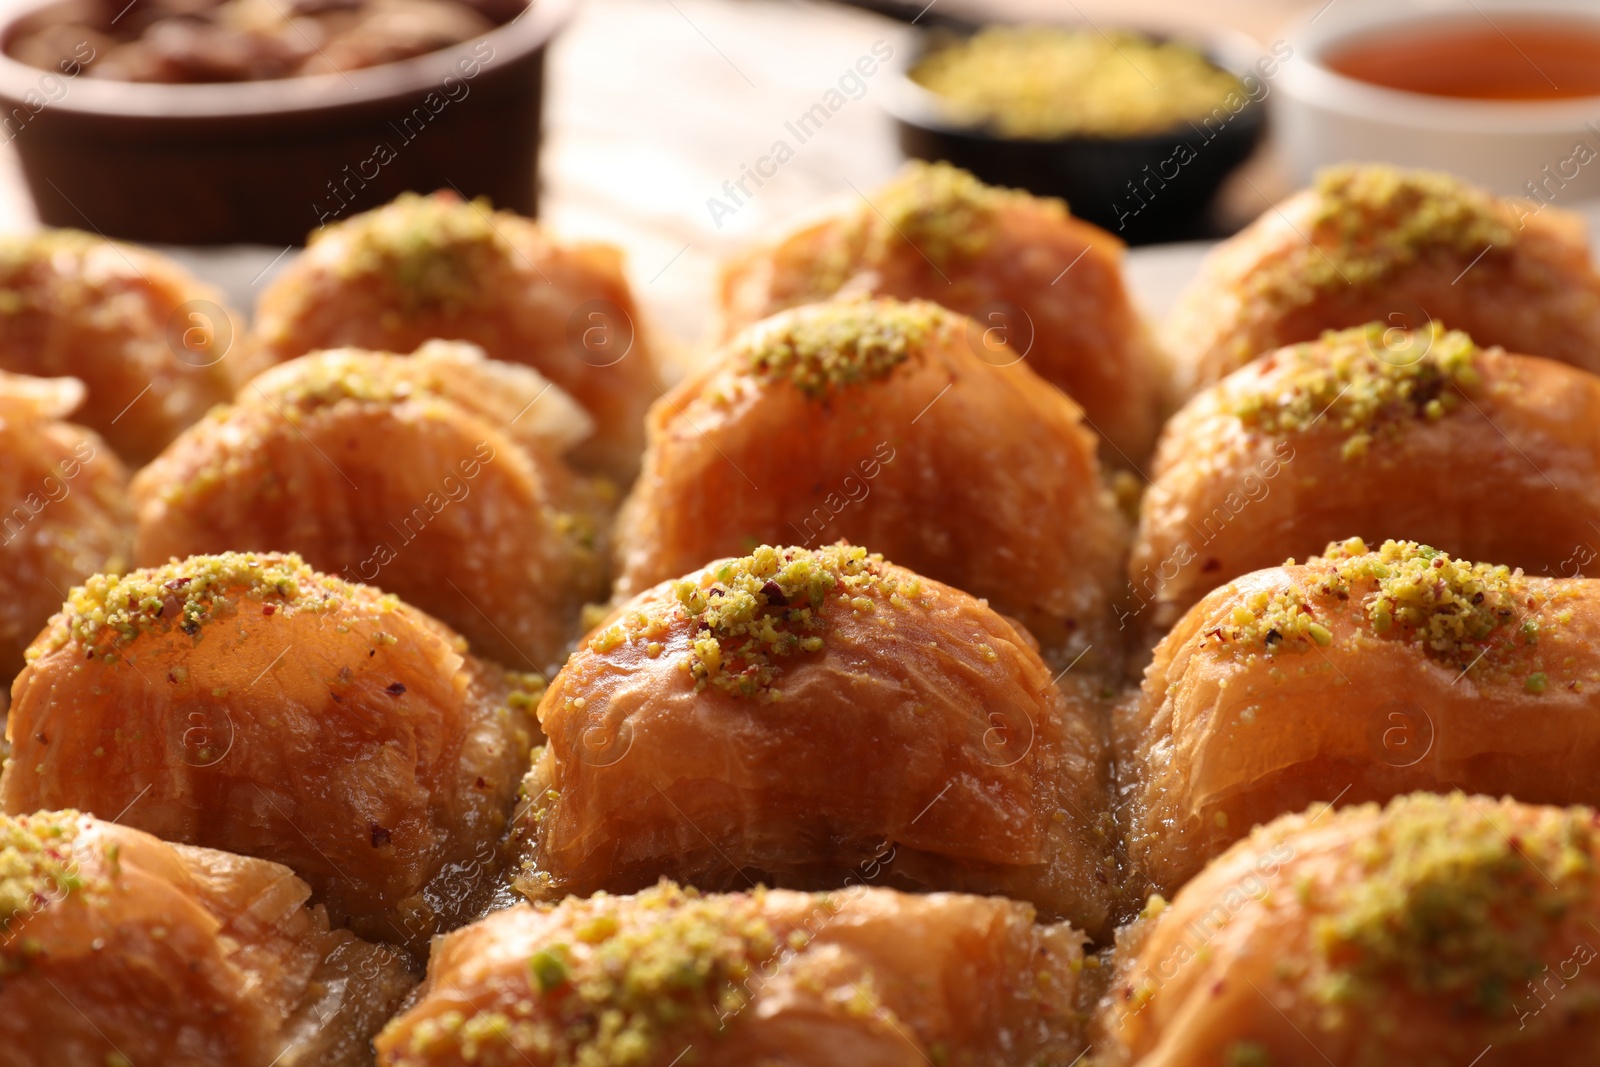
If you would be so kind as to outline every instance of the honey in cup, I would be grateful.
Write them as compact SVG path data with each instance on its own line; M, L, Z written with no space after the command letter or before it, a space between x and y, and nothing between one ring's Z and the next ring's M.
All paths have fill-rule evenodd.
M1330 48L1323 58L1324 66L1349 78L1392 89L1435 96L1496 101L1536 101L1600 96L1600 19L1497 15L1492 22L1486 17L1416 21L1364 34Z

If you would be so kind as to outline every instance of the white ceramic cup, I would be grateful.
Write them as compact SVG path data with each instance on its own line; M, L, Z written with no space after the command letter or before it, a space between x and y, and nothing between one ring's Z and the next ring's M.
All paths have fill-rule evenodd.
M1295 182L1308 184L1317 168L1348 161L1379 162L1451 172L1501 194L1565 200L1600 197L1600 96L1547 101L1485 101L1432 96L1380 87L1335 73L1323 64L1323 57L1341 45L1382 31L1436 21L1493 23L1519 17L1556 17L1585 20L1600 31L1600 4L1592 0L1336 0L1292 29L1288 38L1294 52L1272 97L1275 141Z

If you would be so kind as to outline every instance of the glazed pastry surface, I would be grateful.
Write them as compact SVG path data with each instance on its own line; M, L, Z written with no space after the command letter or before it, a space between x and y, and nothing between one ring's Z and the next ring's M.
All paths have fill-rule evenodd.
M1101 459L1113 467L1132 468L1142 463L1158 430L1165 397L1165 362L1123 283L1121 242L1105 231L1072 216L1061 201L988 186L956 167L912 162L884 187L859 195L728 262L721 281L721 305L727 336L783 309L848 293L933 301L974 319L975 345L992 364L1023 359L1041 377L1061 388L1083 409L1091 426L1106 440Z
M443 193L424 197L405 193L388 205L323 227L261 296L253 327L251 353L253 370L317 350L350 347L409 353L431 339L460 340L479 346L494 359L530 365L576 400L594 418L598 431L574 453L579 463L626 484L637 469L646 408L660 393L655 364L617 250L605 244L558 244L530 219Z
M1193 398L1168 424L1156 457L1129 563L1128 589L1115 607L1120 623L1157 638L1206 592L1248 572L1319 552L1327 543L1358 535L1374 545L1391 538L1421 541L1464 558L1507 564L1544 577L1596 574L1600 557L1600 377L1554 361L1477 347L1465 334L1438 326L1411 334L1374 323L1269 353Z
M1497 1067L1534 1063L1577 1067L1600 1055L1600 981L1594 965L1600 909L1595 811L1585 807L1545 807L1454 793L1412 795L1337 811L1320 806L1278 819L1228 850L1170 901L1153 898L1142 920L1119 937L1113 983L1096 1016L1092 1035L1098 1063L1152 1067L1209 1067L1239 1064L1360 1067L1455 1061Z
M1162 330L1184 395L1216 381L1266 351L1316 338L1324 331L1379 321L1387 328L1419 330L1436 321L1466 332L1480 344L1548 358L1600 372L1600 286L1580 216L1522 200L1495 197L1450 175L1370 164L1341 166L1320 172L1313 187L1295 194L1212 251Z
M355 1067L371 1063L369 1040L415 984L400 955L330 927L323 908L306 906L310 888L281 864L162 841L145 833L71 811L0 818L0 1058L5 1067L103 1067L120 1064Z
M605 596L604 536L609 499L558 457L586 437L593 423L567 396L530 368L488 360L470 346L433 341L411 356L348 350L318 353L277 366L243 386L232 405L215 409L136 476L133 491L139 522L137 562L148 567L191 555L243 550L299 552L316 569L393 592L465 634L479 653L517 670L553 670L577 634L582 604Z
M0 803L9 815L70 806L176 841L282 862L308 883L336 926L349 926L364 937L422 950L431 935L475 917L498 877L497 847L536 731L530 710L539 685L472 658L461 637L390 595L315 572L296 556L228 554L132 572L121 578L97 576L78 589L29 651L29 663L13 686L7 733L13 755L0 779Z
M1020 1067L1037 1063L1069 1063L1084 1050L1079 997L1084 936L1065 924L1037 924L1029 906L996 898L944 893L913 895L867 886L821 895L766 889L703 896L665 881L634 896L573 898L546 909L521 904L447 937L437 946L419 997L378 1036L378 1063L390 1067L479 1064L485 1067L625 1062L643 1067L666 1067L679 1057L712 1067L765 1063L910 1067L932 1061L975 1067Z
M538 710L548 741L528 777L518 889L534 899L640 890L664 876L709 890L747 887L754 882L804 889L836 888L855 871L881 868L881 885L1005 894L1094 932L1105 920L1113 873L1111 826L1105 799L1105 757L1098 706L1056 687L1030 638L979 600L847 545L815 550L761 546L752 556L726 560L635 597L593 634L552 683Z
M652 409L645 467L618 520L618 596L628 596L759 544L827 545L842 538L979 597L1027 626L1059 669L1093 647L1085 666L1115 662L1108 627L1115 569L1126 548L1126 522L1101 480L1093 438L1072 401L1020 363L990 364L973 352L974 322L925 301L858 299L800 308L765 321L726 346L721 357L676 387Z
M1115 726L1119 795L1135 889L1175 890L1252 827L1315 802L1378 802L1415 790L1463 789L1535 803L1600 803L1592 768L1600 757L1600 661L1593 652L1600 638L1600 581L1526 576L1503 566L1464 561L1415 542L1388 542L1372 551L1354 539L1304 563L1254 572L1212 592L1187 614L1157 648L1140 694L1118 713Z

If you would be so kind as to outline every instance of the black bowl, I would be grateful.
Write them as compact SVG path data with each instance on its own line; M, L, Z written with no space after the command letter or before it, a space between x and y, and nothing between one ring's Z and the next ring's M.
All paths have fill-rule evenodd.
M1248 101L1235 113L1222 106L1212 118L1159 134L1114 138L1078 136L1046 140L1007 137L982 126L963 125L951 119L941 98L909 79L908 72L922 56L978 29L946 20L936 28L924 31L901 63L883 105L895 121L901 150L912 158L947 161L969 171L987 183L1063 198L1076 216L1103 227L1132 245L1220 236L1212 220L1211 203L1227 175L1255 151L1265 134L1266 111L1261 102ZM1239 75L1256 74L1247 58L1249 46L1230 38L1194 42L1216 65ZM1170 39L1174 35L1139 30L1156 39Z

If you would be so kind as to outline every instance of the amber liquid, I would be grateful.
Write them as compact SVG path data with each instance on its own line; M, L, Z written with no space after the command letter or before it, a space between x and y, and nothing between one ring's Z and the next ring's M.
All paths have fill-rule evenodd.
M1538 18L1491 13L1492 23L1485 18L1415 23L1356 38L1331 50L1322 60L1327 67L1348 77L1383 87L1436 96L1486 100L1545 100L1600 96L1600 22L1590 20Z

